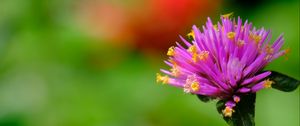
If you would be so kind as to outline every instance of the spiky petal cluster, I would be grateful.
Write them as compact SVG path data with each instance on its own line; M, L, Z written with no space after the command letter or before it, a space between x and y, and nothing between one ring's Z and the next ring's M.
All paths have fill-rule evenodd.
M227 16L221 16L221 24L219 21L215 26L209 17L206 25L202 27L202 31L194 25L192 29L192 32L188 34L193 40L189 42L180 36L184 44L184 46L177 43L177 47L171 46L167 53L169 60L164 62L172 68L169 70L160 70L167 75L163 76L158 73L157 81L170 84L170 85L182 88L185 93L198 94L214 98L229 100L228 101L224 110L223 111L224 116L230 117L234 111L233 107L241 100L240 96L247 93L254 93L264 88L269 88L273 82L265 78L272 73L270 71L260 72L268 63L287 52L286 50L279 51L284 42L282 34L279 36L276 41L271 44L270 41L271 36L269 31L265 30L264 28L258 29L252 26L252 24L247 21L243 24L241 18L237 18L237 22Z

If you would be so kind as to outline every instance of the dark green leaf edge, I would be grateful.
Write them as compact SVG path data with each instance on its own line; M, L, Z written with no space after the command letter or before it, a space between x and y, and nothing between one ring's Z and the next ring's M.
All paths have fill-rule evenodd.
M198 99L201 100L201 101L206 103L207 102L214 100L214 98L202 95L197 94Z
M291 77L288 76L275 71L271 71L272 73L268 78L272 81L274 81L274 84L272 84L272 88L282 91L286 92L290 92L296 90L299 85L300 85L300 81Z

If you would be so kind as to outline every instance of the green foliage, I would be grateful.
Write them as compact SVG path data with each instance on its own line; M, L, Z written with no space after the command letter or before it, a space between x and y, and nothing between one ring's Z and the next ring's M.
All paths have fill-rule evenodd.
M201 95L198 94L197 96L199 100L201 100L203 102L208 102L214 99L212 98L207 96Z
M272 88L278 89L278 90L286 92L290 92L296 90L300 83L300 81L286 75L273 71L272 70L272 74L269 76L270 80L274 81L274 84L272 84Z

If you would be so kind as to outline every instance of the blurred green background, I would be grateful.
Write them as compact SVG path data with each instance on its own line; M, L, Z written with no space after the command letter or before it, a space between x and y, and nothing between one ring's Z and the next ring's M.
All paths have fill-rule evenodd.
M106 0L95 1L91 0L0 0L0 126L188 126L192 125L215 126L226 126L225 122L217 112L215 106L215 102L207 103L202 103L194 96L184 94L182 90L167 86L155 84L155 74L162 68L167 68L162 61L166 58L165 53L168 46L174 44L180 34L184 36L190 29L193 24L202 25L208 15L215 21L218 21L220 14L234 12L234 16L239 16L243 19L248 19L257 27L264 27L272 30L274 40L280 33L284 33L285 41L284 48L290 48L291 52L288 56L288 61L283 57L272 62L267 68L278 71L299 79L299 0L218 0L214 1L182 0ZM263 90L258 93L256 107L256 126L299 126L299 87L297 91L286 93L271 89Z

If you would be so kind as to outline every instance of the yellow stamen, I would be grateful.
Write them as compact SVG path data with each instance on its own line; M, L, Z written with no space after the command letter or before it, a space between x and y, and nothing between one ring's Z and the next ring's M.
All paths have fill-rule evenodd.
M261 41L261 36L257 35L255 35L254 38L255 42L257 43Z
M228 19L235 13L233 12L230 13L222 15L223 18L227 18Z
M194 92L201 90L200 89L199 83L196 81L195 81L191 83L191 88L193 91Z
M193 45L188 48L188 52L191 52L189 53L193 54L197 52L197 49L195 45Z
M175 50L174 52L175 48L174 46L173 46L169 48L167 54L169 56L174 56L175 54Z
M192 59L194 63L195 61L195 63L198 62L198 55L199 54L195 53L192 55Z
M192 55L192 59L194 63L195 61L195 63L199 61L199 60L204 61L208 58L209 54L209 52L207 51L201 51L199 54L195 53Z
M185 93L194 93L200 90L200 86L199 83L196 78L194 74L193 76L188 76L187 80L186 78L186 83L184 84L184 88L183 88Z
M176 64L174 64L173 69L172 67L171 72L173 76L178 77L180 74L181 73Z
M271 85L275 82L268 79L266 81L265 79L263 86L266 88L270 88L271 86Z
M201 51L201 53L199 55L199 59L202 60L206 60L208 58L209 52L207 51Z
M236 95L233 99L237 104L240 100L241 99L237 96Z
M253 34L254 33L250 33L250 38L255 41L256 44L258 44L261 40L262 39L261 36Z
M238 47L242 47L245 43L244 40L238 40L237 45Z
M274 53L274 49L268 45L267 44L266 49L267 54L273 54Z
M163 76L158 73L156 75L156 81L157 83L162 82L163 84L167 84L169 81L169 77L167 75Z
M228 32L227 35L228 38L232 40L235 38L235 32Z
M284 50L285 52L285 54L291 53L289 52L291 51L290 48Z
M191 39L195 39L195 34L193 30L191 32L187 34L187 36L193 38Z
M222 112L225 117L231 117L233 112L235 111L230 107L226 106L226 107Z
M285 51L284 54L285 60L288 60L288 55L286 55L290 53L290 48L283 50Z

